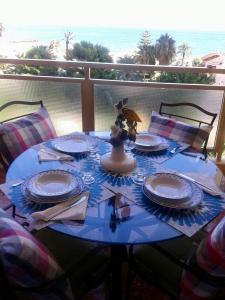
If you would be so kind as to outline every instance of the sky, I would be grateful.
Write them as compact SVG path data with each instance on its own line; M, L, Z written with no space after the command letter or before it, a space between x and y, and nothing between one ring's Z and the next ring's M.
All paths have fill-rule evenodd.
M40 0L36 1L26 0L1 0L0 20L3 24L34 25L94 26L111 27L127 27L153 29L159 29L163 28L173 29L188 30L225 31L225 0L216 0L212 1L206 0L153 0L141 0L137 1L131 0L85 0L65 0L61 1L57 0Z

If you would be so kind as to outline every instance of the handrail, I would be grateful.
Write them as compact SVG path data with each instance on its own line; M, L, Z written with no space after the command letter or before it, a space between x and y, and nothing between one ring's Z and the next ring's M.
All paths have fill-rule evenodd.
M127 64L107 63L93 62L71 61L48 60L42 59L20 59L0 58L0 64L24 65L47 66L75 69L80 68L84 69L84 78L77 78L53 76L45 76L10 74L0 74L0 79L27 80L44 81L78 83L81 85L82 124L84 132L94 130L94 85L110 85L123 86L144 87L164 89L183 89L206 90L212 90L223 91L223 98L221 108L221 112L219 117L218 128L215 141L217 156L217 160L221 161L222 150L225 139L225 123L224 119L225 105L225 86L213 84L198 84L178 83L139 81L133 81L98 79L91 78L91 70L94 69L115 70L128 71L143 71L150 72L154 71L159 72L186 73L225 74L225 69L219 68L193 67L154 65Z
M101 69L105 69L110 70L110 69L123 70L146 71L171 72L188 73L186 72L199 73L223 74L225 74L225 69L219 68L193 67L176 66L154 65L132 64L106 63L98 62L67 61L54 60L34 59L16 59L0 58L0 64L15 64L43 66L55 66L68 68L75 67L73 68L82 67L88 67L92 69L94 68Z

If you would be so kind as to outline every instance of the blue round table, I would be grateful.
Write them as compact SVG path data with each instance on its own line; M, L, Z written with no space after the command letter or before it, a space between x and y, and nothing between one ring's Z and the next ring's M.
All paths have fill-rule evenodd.
M151 213L150 205L152 205L148 199L142 195L140 186L134 187L131 193L135 193L139 199L136 203L124 197L118 203L118 195L105 200L98 203L96 200L101 193L104 182L109 182L115 186L127 185L128 192L127 195L129 199L129 189L131 186L131 178L124 176L112 175L99 168L96 173L94 184L90 185L90 195L85 220L82 222L77 222L55 223L49 226L53 230L81 239L110 245L112 261L112 298L118 300L122 297L121 288L121 274L122 262L127 258L126 245L135 244L154 243L179 237L182 233L158 218L155 214ZM42 171L53 169L62 169L74 172L79 176L79 172L69 164L57 161L39 162L37 151L31 148L19 156L11 165L8 170L6 178L8 182L19 178L26 179L27 177ZM180 154L176 154L160 165L161 171L163 168L174 170L181 172L197 172L213 176L217 170L216 166L210 161L205 161ZM11 189L12 193L12 200L18 209L23 213L28 214L36 210L43 209L42 207L31 206L26 205L21 196L20 186ZM149 173L153 173L156 169L156 165L147 163L141 155L136 155L137 161L142 163L142 167L149 168ZM88 164L83 168L88 171ZM80 159L85 162L86 158L84 157ZM75 161L75 164L79 161Z
M83 223L69 222L69 224L57 223L50 225L50 228L55 230L81 239L103 243L112 244L134 244L153 243L178 237L183 233L175 229L152 214L142 206L138 205L131 201L125 200L126 204L124 208L116 207L117 217L115 217L115 202L111 199L100 202L91 201L93 191L93 198L97 197L105 178L108 181L109 175L104 174L103 179L102 177L93 184L94 191L90 188L90 202L87 209L86 217ZM6 177L6 181L14 180L20 178L25 178L41 171L53 169L58 169L73 170L72 166L66 163L55 161L43 162L39 162L36 150L30 148L15 159L9 168ZM212 176L217 172L217 168L214 163L209 160L204 161L196 158L180 154L176 154L171 158L160 165L160 168L170 169L182 172L195 172L205 174ZM13 199L14 204L24 213L30 213L36 209L32 207L27 208L19 198L15 196ZM139 201L146 201L145 207L149 205L145 199ZM118 179L115 175L112 180ZM121 177L119 182L121 185Z

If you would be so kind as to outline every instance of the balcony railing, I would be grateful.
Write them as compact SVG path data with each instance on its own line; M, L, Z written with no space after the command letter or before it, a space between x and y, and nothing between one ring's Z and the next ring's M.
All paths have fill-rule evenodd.
M142 104L142 111L145 111L145 106L149 104L152 100L153 96L143 96L143 91L159 91L157 98L158 102L162 101L170 97L178 98L178 94L173 91L185 92L188 96L188 102L196 102L192 97L198 99L200 94L203 101L207 91L208 94L206 103L210 103L211 107L217 106L218 114L217 127L214 133L215 139L214 145L217 158L217 162L221 160L222 152L225 139L225 86L220 85L175 83L152 82L97 79L91 78L91 72L93 69L116 70L126 72L158 72L189 73L225 74L225 69L215 69L200 67L185 67L169 66L147 65L136 65L105 63L80 62L68 61L44 60L22 59L6 59L0 58L0 65L24 65L56 67L64 69L82 69L84 74L83 78L62 77L52 76L20 75L12 74L0 74L0 79L15 82L19 80L31 82L43 82L50 85L51 83L68 84L78 87L79 89L81 107L80 107L82 131L101 130L109 130L111 119L115 119L111 112L112 108L110 105L106 119L103 123L96 121L98 112L96 109L96 103L98 103L98 96L96 91L100 90L98 94L101 92L101 87L108 87L108 94L112 93L113 90L117 92L116 95L120 95L124 96L138 94L147 99L144 103L136 101L137 111ZM146 128L149 112L143 116L144 122L142 129ZM17 99L16 92L10 94L13 100ZM114 101L110 95L106 101ZM66 127L66 120L64 120L62 125ZM0 96L3 101L7 101L2 97L0 89ZM45 96L43 93L42 99L43 101ZM79 112L79 106L75 109ZM106 108L109 103L105 103ZM215 96L218 100L214 101ZM63 114L60 118L63 120ZM207 109L208 104L205 104ZM155 110L155 103L153 107ZM188 92L193 91L193 93ZM211 103L213 101L216 103Z

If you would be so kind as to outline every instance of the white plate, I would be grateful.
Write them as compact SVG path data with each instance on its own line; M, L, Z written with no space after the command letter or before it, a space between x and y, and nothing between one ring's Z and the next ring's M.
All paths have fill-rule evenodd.
M135 145L143 147L149 147L147 148L159 146L162 142L162 138L158 136L150 134L138 134L136 137Z
M61 170L48 170L50 171L45 171L35 175L31 177L27 185L28 190L33 194L37 196L46 197L60 196L69 193L74 189L76 189L78 184L75 175L74 177L71 173Z
M186 198L186 201L179 202L169 201L168 200L166 201L161 198L161 199L151 194L146 190L144 184L143 187L143 192L146 196L148 198L153 202L159 205L170 208L177 209L193 209L198 206L201 202L203 198L203 193L202 191L196 184L190 183L192 187L192 194L190 197Z
M70 136L62 137L57 139L52 142L52 146L57 150L67 153L72 153L76 154L77 153L81 153L89 151L89 149L87 141L85 136L81 135L73 135L75 136Z
M138 146L136 144L135 148L137 151L144 152L157 152L165 150L169 148L169 144L165 142L164 142L158 146L149 148L148 147L144 147Z
M177 175L168 173L157 173L157 174L150 176L145 179L144 184L145 188L152 194L157 197L159 197L172 200L180 200L184 199L188 197L192 194L192 187L190 183L186 180Z
M80 194L84 189L84 185L83 181L80 177L76 177L77 183L77 187L70 192L71 193L67 193L64 195L55 196L49 197L42 197L34 194L29 191L28 187L30 179L29 177L21 186L21 190L23 195L28 203L32 203L33 202L41 204L44 203L58 203L66 201L69 197L75 196Z

